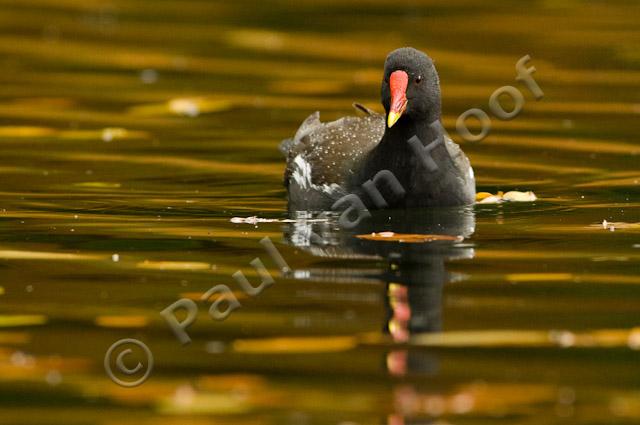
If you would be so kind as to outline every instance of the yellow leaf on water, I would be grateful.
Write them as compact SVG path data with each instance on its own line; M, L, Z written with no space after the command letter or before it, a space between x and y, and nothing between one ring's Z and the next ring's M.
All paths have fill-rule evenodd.
M485 199L486 198L493 196L491 193L487 192L479 192L477 193L476 194L476 202L479 202Z
M476 203L483 204L496 204L501 202L502 200L502 198L496 195L492 195L485 197L481 200Z
M366 240L391 242L408 243L424 243L436 241L454 241L459 242L465 239L461 236L429 234L406 234L390 232L383 232L375 233L361 235L356 235L357 238Z
M531 191L524 192L514 191L509 191L502 196L502 199L506 201L517 202L532 202L537 199L536 195Z
M522 192L518 191L510 191L506 193L499 191L496 195L486 192L480 192L476 194L476 203L483 204L492 204L506 202L532 202L537 200L536 195L531 191Z
M0 327L11 327L34 326L41 325L45 324L48 320L47 316L41 315L0 315Z

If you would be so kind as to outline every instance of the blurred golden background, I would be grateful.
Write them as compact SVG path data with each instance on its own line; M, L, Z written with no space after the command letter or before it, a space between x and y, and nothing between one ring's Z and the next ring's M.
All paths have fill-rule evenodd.
M639 222L640 4L635 1L487 1L467 0L359 1L51 0L0 0L0 363L0 422L7 424L492 424L628 424L640 422L640 325ZM417 266L390 265L375 258L320 257L290 243L282 223L236 224L231 216L285 219L286 204L278 142L293 134L302 120L317 109L326 120L354 113L350 105L357 100L380 112L379 91L383 60L389 51L406 44L424 50L436 61L442 87L444 125L453 136L457 115L474 106L486 110L490 93L504 85L518 86L527 97L523 113L511 122L492 119L492 132L484 142L462 145L473 163L479 191L534 190L538 202L479 206L462 223L476 230L456 252L423 253L426 262ZM195 299L217 283L232 286L244 306L223 323L210 320L202 303L190 345L182 348L158 313L180 297ZM136 388L120 388L106 376L102 359L109 346L122 337L144 340L156 359L149 381ZM242 294L230 275L241 269L252 281L258 277L248 262L262 255L277 283L255 299ZM545 97L537 102L515 79L515 62L528 53ZM257 241L269 235L295 272L281 277ZM413 327L403 314L430 321L432 334ZM401 332L413 333L407 345L393 339Z

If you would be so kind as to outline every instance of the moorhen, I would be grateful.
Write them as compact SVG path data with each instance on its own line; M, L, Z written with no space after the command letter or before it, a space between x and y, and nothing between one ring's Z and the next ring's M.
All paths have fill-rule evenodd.
M399 208L466 205L475 202L475 185L474 174L468 159L457 144L448 137L440 125L441 105L439 79L432 60L425 53L406 46L391 52L386 58L381 89L381 101L386 114L380 115L358 104L353 105L365 113L363 117L345 117L329 123L320 123L319 112L312 113L302 124L293 138L283 141L280 148L287 158L284 182L288 191L289 211L327 211L339 200L349 194L356 194L368 208ZM372 195L372 180L385 201L376 201Z

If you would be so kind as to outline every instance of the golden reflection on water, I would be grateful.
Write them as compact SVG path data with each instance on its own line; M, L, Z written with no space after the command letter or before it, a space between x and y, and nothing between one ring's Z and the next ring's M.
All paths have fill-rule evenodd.
M379 0L274 2L142 1L0 0L0 82L3 88L0 103L0 232L0 415L6 423L301 424L436 423L634 423L640 421L638 301L640 296L638 132L640 67L638 5L630 2L496 2L423 0L404 3ZM524 112L511 122L492 119L492 133L483 143L465 144L481 191L535 190L536 203L479 205L475 209L475 233L467 236L460 257L425 256L426 265L386 264L370 253L309 252L283 243L283 223L236 224L231 216L284 218L286 209L278 142L291 135L304 118L318 108L326 121L351 113L354 100L380 111L378 96L381 65L387 52L403 44L423 48L435 59L442 83L444 123L454 138L457 115L474 106L488 111L488 98L497 87L514 84L526 97ZM222 324L211 320L203 302L191 330L193 345L182 348L158 313L180 297L196 301L218 283L228 285L243 306ZM155 355L156 369L144 385L128 390L110 382L102 365L105 350L120 337L145 340ZM248 262L264 253L257 241L269 236L295 272L281 276L272 264L265 265L277 283L258 297L247 296L231 276L239 269L254 283L260 277ZM537 102L515 78L515 61L529 53L545 98ZM411 334L409 317L435 312L443 332ZM448 282L438 293L421 293L436 286L446 273ZM405 284L418 276L418 288ZM396 289L390 302L387 284Z

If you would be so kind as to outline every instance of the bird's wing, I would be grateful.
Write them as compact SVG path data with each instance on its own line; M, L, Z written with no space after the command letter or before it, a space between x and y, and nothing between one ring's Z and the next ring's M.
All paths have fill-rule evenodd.
M302 124L293 138L286 141L287 167L285 174L285 186L287 186L289 178L298 163L302 161L309 165L311 181L314 185L342 185L345 181L353 166L380 141L384 132L384 116L371 111L368 115L361 117L347 116L331 122L323 123L319 120L319 114L315 113L308 117Z

